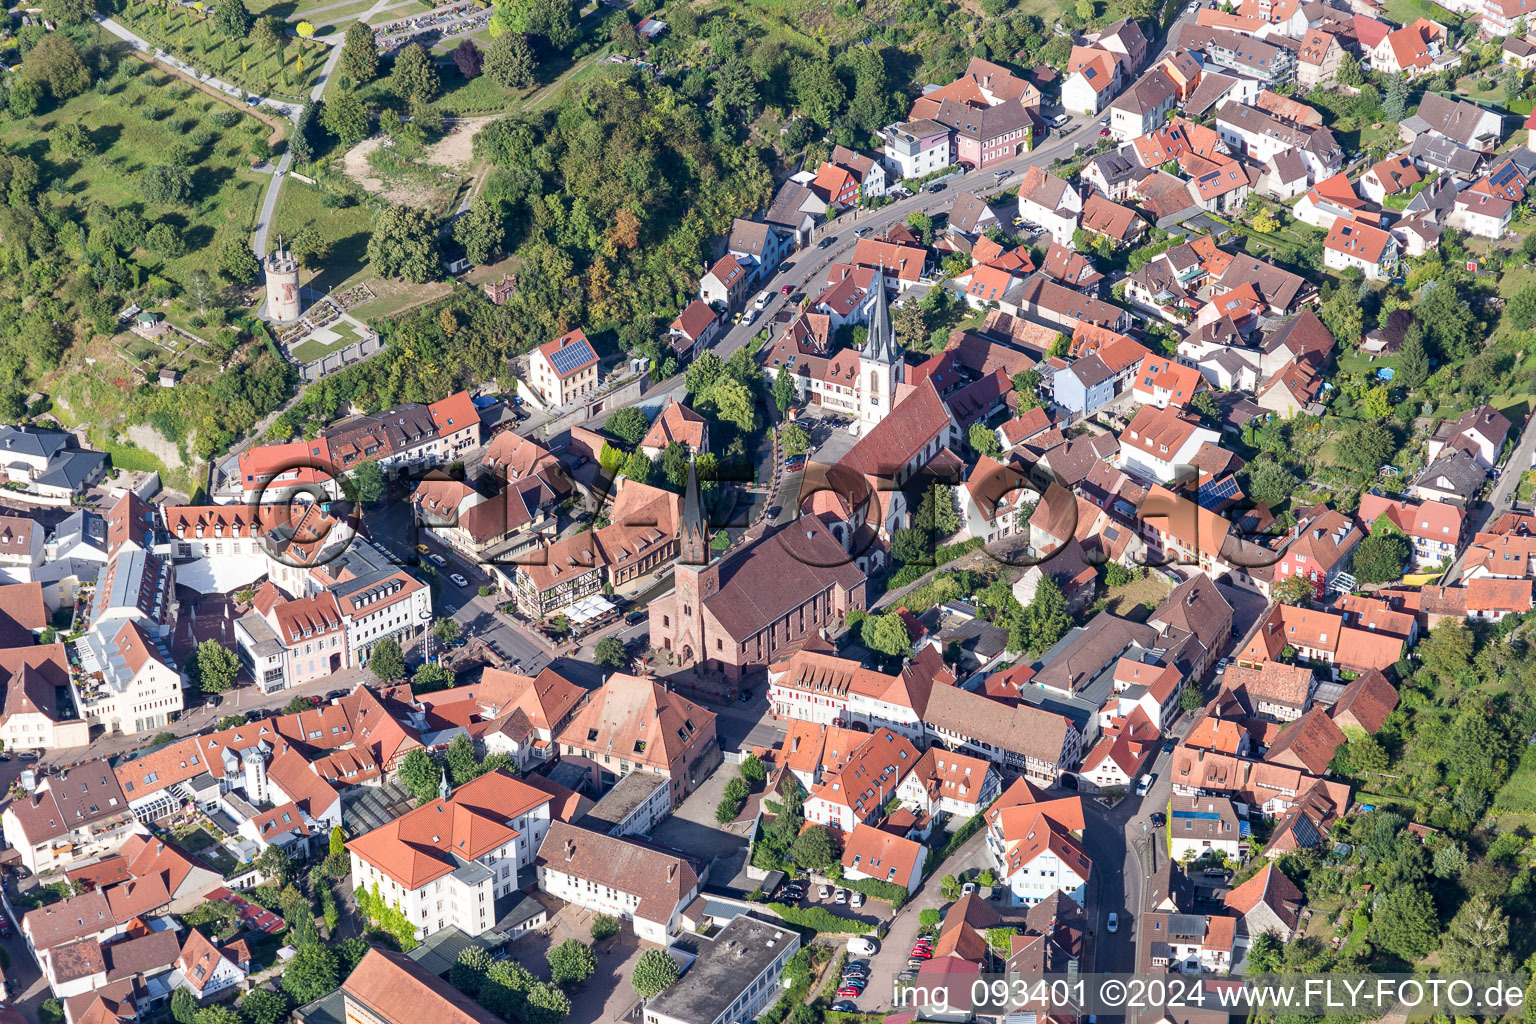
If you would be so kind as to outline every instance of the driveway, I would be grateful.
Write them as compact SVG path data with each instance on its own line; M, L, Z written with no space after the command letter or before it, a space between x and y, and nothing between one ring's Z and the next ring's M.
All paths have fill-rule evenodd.
M871 958L870 987L855 1001L862 1013L896 1009L892 996L897 976L904 969L919 930L919 917L923 909L945 909L949 904L940 891L940 880L948 873L959 878L992 865L985 844L985 831L979 831L948 859L940 865L897 914L876 955ZM1000 913L1008 914L1007 909L998 904Z

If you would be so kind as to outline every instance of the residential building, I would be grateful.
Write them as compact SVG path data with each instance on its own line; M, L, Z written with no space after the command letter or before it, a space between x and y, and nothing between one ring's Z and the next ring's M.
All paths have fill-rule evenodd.
M498 769L452 791L444 780L439 797L347 843L353 885L357 890L370 892L403 912L420 939L451 926L472 937L491 929L498 919L497 902L518 892L517 872L531 866L551 824L550 795Z
M1272 863L1264 866L1257 874L1227 892L1223 898L1224 906L1240 916L1239 930L1252 938L1267 932L1283 943L1290 941L1297 931L1305 901L1301 892L1277 866Z
M44 776L33 792L8 802L0 819L5 834L26 868L35 874L67 867L78 862L115 854L129 838L135 824L126 798L111 768L103 760L92 760L55 775Z
M16 500L45 505L67 506L80 494L104 478L110 458L104 453L76 448L73 435L60 431L52 431L0 424L0 475L10 486L6 492Z
M697 786L721 757L715 731L715 714L677 694L660 681L616 672L573 713L569 722L555 737L563 759L582 758L595 767L595 777L603 791L630 772L644 772L669 778L673 807Z
M690 359L697 358L723 331L724 320L703 299L693 299L670 325L669 336L674 351Z
M883 131L883 159L887 168L901 179L921 178L954 163L949 126L928 117L888 126Z
M1297 54L1296 77L1298 87L1305 92L1316 87L1331 85L1336 81L1338 70L1345 52L1336 32L1320 27L1307 30L1301 39L1301 44Z
M495 1024L502 1019L483 1009L472 999L406 955L374 947L370 950L341 985L342 1004L326 1020L342 1020L349 1024L420 1024L425 1020L440 1024ZM319 1024L320 1016L306 1017L302 1007L299 1012L300 1024Z
M582 329L578 328L534 350L529 357L530 385L551 407L560 407L594 392L597 388L599 359ZM734 257L726 257L734 264Z
M1502 137L1502 116L1495 110L1482 107L1472 102L1446 97L1434 92L1425 92L1416 112L1402 123L1401 132L1410 141L1425 133L1443 138L1474 151L1489 153L1496 149Z
M682 912L698 897L700 881L693 867L686 860L622 838L607 836L558 821L551 823L535 862L539 889L559 899L630 922L637 938L669 947L682 933Z
M852 880L871 879L901 886L913 893L921 883L927 850L921 842L859 822L843 841L842 865L844 877Z
M1035 905L1061 892L1082 906L1093 866L1080 841L1085 825L1080 797L1047 800L1031 783L1022 778L1015 781L986 813L986 846L1009 893L1011 905Z
M1070 248L1083 208L1083 200L1066 181L1039 167L1031 167L1025 171L1018 188L1019 214L1025 221L1041 225L1058 245Z
M674 399L670 400L652 422L649 430L641 442L641 449L649 458L658 459L669 445L675 443L682 445L690 455L701 455L708 452L708 423L704 417Z
M1289 532L1279 559L1273 566L1273 579L1278 582L1290 576L1303 576L1312 583L1315 595L1319 597L1331 591L1349 565L1355 549L1365 536L1353 519L1326 506L1321 505L1296 510L1297 522Z
M1159 65L1143 75L1110 104L1110 130L1117 141L1124 142L1140 137L1162 125L1178 100L1178 88L1172 77Z
M1178 861L1203 858L1216 854L1234 862L1241 861L1241 851L1246 845L1246 822L1241 821L1230 799L1212 796L1198 797L1176 795L1171 798L1169 818L1169 857Z
M1114 55L1106 49L1094 46L1075 46L1070 57L1067 78L1062 87L1061 100L1063 108L1069 112L1091 116L1097 115L1118 92L1123 83L1121 65Z
M1432 462L1448 449L1467 451L1483 467L1491 470L1499 461L1505 440L1512 425L1506 416L1487 404L1464 413L1455 420L1444 420L1437 424L1428 442L1427 458Z
M47 645L0 648L0 685L4 686L4 701L0 716L0 738L7 752L41 752L85 745L90 742L88 722L80 717L66 717L58 701L58 694L70 686L70 667L65 645L56 643ZM37 583L24 586L39 590Z
M1456 55L1445 50L1447 35L1445 26L1421 17L1408 24L1391 32L1369 52L1373 69L1389 74L1405 73L1412 77L1432 73L1441 65L1441 61L1452 59Z
M1386 280L1395 274L1399 257L1398 242L1389 231L1362 223L1346 222L1341 219L1335 222L1324 242L1324 265L1334 270L1359 269L1368 280Z
M236 951L233 947L216 945L208 940L198 928L191 928L183 944L170 979L170 988L187 988L198 1002L210 1002L230 998L238 991L243 991L250 969L249 954Z
M1140 475L1150 482L1159 483L1174 480L1179 474L1180 467L1189 465L1198 450L1206 443L1219 443L1220 436L1187 415L1178 406L1159 407L1149 403L1140 408L1120 437L1120 451L1115 463L1117 467Z

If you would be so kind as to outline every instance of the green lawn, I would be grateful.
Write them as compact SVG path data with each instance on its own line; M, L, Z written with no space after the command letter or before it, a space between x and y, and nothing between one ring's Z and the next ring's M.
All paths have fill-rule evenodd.
M339 335L336 341L327 343L312 338L295 347L292 351L294 358L305 364L312 362L331 352L336 351L361 340L355 329L349 323L339 321L330 328Z
M284 185L279 197L274 226L277 233L290 235L305 227L314 227L332 244L331 256L322 271L312 280L306 282L307 286L322 292L331 290L363 269L367 243L371 230L374 210L368 205L354 205L339 209L327 209L321 201L323 190L290 178Z
M267 177L249 170L252 143L269 131L260 121L244 114L233 128L220 128L209 118L232 108L186 83L130 59L124 65L139 72L126 80L109 78L106 94L89 90L43 116L0 122L0 144L8 152L27 155L44 167L53 189L77 203L96 202L113 209L134 208L152 225L162 221L175 229L188 251L172 261L139 249L134 255L143 281L152 273L181 283L193 269L214 269L221 244L230 239L249 239ZM187 149L193 197L188 205L166 205L144 201L137 187L141 175L148 168L165 162L178 147ZM57 125L72 122L85 127L98 151L78 161L52 156L47 137Z
M250 92L301 101L311 88L329 50L325 44L288 39L277 50L260 50L247 39L231 39L218 35L204 16L179 8L157 7L145 0L134 0L119 18L129 27L164 49L181 57L202 72L236 84Z
M1387 0L1381 7L1388 20L1403 24L1407 24L1420 17L1448 25L1459 23L1464 19L1430 0Z

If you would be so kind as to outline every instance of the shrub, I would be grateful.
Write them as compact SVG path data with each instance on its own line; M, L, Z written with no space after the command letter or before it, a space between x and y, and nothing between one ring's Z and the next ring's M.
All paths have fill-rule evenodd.
M615 917L599 913L594 919L591 926L591 934L594 941L601 941L612 937L620 931L620 923Z
M867 929L864 924L856 920L840 917L819 906L802 907L779 903L771 903L766 906L787 923L797 927L820 933L845 934L861 933Z

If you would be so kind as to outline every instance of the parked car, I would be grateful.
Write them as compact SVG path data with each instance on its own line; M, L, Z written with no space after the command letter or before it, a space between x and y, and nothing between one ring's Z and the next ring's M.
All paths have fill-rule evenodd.
M1111 912L1108 916L1106 926L1108 932L1113 933L1117 931L1118 927L1118 916L1116 912Z
M843 905L847 903L848 895L846 891L839 888L835 893L834 898L834 903L838 905Z
M328 692L325 696L327 700L339 699L347 696L350 691L344 688Z
M1166 816L1161 812L1153 812L1150 816L1150 823L1153 827L1162 828L1166 823Z
M862 892L854 891L850 897L850 906L855 909L862 907L864 903L864 896Z
M824 249L836 243L836 236L824 236L817 245L817 249Z
M836 1012L845 1012L850 1013L857 1012L857 1005L850 1000L841 1000L831 1005L830 1009Z
M446 558L439 554L433 553L428 555L429 560L435 565L439 567L444 567L448 564Z
M635 624L642 621L648 617L648 612L645 608L627 613L625 616L625 622L629 624Z
M825 900L831 896L831 890L830 886L823 884L818 888L818 899Z
M1106 127L1100 129L1099 136L1102 138L1109 137L1111 134L1110 128Z
M930 193L935 194L945 191L947 186L943 183L936 183L927 187L926 191Z
M1059 128L1071 122L1071 115L1064 113L1055 116L1050 122L1053 127Z
M756 310L748 310L740 321L743 326L750 326L755 322L757 315Z
M859 990L850 986L845 986L837 991L837 996L841 998L855 998L861 994Z
M460 574L454 573L449 576L450 580L458 587L463 588L468 586L468 580Z
M1138 784L1136 792L1136 796L1146 796L1157 777L1156 772L1143 777L1143 778Z
M847 945L849 952L859 956L874 956L878 951L878 943L873 937L863 936L856 936L849 939Z
M1176 741L1174 738L1170 737L1163 742L1162 749L1164 753L1172 752L1176 746Z
M973 893L976 889L976 883L968 882L962 886L962 897Z
M34 762L39 759L39 755L33 751L26 751L19 755L20 759L25 762Z
M780 291L782 295L787 296L791 294L792 290L792 286L787 284L783 285Z

